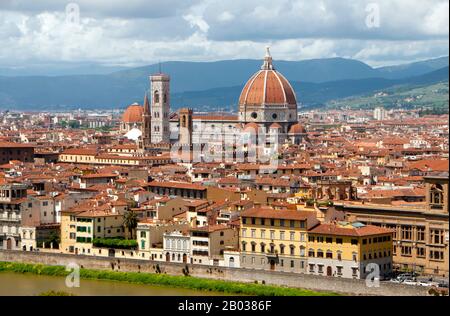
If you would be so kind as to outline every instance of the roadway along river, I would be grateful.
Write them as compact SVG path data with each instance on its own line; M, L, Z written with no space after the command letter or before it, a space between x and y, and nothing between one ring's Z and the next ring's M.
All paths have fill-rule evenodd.
M15 296L30 296L37 295L43 292L52 291L62 291L81 296L119 296L123 295L132 296L194 296L217 295L223 295L223 293L206 292L184 289L127 283L123 282L106 281L100 280L80 280L80 288L68 288L65 284L65 278L61 277L44 276L29 274L12 273L6 272L0 272L0 296L12 295Z

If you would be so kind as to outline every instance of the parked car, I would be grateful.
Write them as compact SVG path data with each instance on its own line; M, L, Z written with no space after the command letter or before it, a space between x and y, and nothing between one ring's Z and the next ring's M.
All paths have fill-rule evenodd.
M417 281L418 285L426 287L438 286L438 283L436 282L431 281L427 280L423 280L421 281Z
M402 284L411 285L418 285L418 283L415 278L405 278L402 283Z

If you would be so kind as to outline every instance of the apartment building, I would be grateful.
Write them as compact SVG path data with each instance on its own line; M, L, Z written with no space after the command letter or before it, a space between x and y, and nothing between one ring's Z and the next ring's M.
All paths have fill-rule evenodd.
M308 259L308 274L329 276L358 279L363 278L374 269L370 264L376 264L379 270L380 276L388 276L392 271L392 238L393 232L389 229L373 226L369 226L359 223L338 222L340 223L322 223L308 231L308 241L307 245Z
M314 211L301 211L277 210L262 208L254 208L242 212L240 223L240 249L241 253L240 264L243 268L259 269L275 271L296 272L306 272L307 262L307 254L306 256L308 230L319 224Z
M448 175L446 176L434 176L424 177L426 192L426 203L423 205L401 206L352 203L335 203L336 208L345 212L348 220L393 229L393 264L395 270L415 271L419 273L442 276L449 276L449 240Z

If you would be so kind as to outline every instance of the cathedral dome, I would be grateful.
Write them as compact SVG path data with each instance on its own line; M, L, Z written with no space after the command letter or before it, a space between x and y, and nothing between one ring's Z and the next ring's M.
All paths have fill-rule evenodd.
M261 70L254 74L245 85L241 93L239 100L239 107L252 106L252 107L259 106L285 106L296 107L297 105L296 96L292 87L286 78L280 73L275 70L272 64L272 59L268 47L267 52Z
M143 113L144 111L142 106L136 103L129 106L124 113L122 117L122 122L127 123L141 123L142 121Z
M306 132L306 128L305 130L304 126L299 123L292 125L289 131L290 134L305 134Z

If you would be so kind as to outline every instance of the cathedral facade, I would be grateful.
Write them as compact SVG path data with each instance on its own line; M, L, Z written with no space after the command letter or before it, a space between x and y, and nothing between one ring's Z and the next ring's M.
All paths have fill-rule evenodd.
M239 97L237 114L227 113L218 113L196 114L190 109L182 109L175 115L170 116L170 76L161 73L150 76L151 107L146 96L144 102L144 106L132 105L124 112L121 128L122 133L130 133L130 129L134 131L133 137L138 135L140 147L144 148L149 144L155 144L162 143L167 144L177 142L181 144L188 142L192 144L227 140L250 130L256 133L272 135L276 132L279 142L299 143L306 137L306 130L298 123L297 104L297 99L294 91L288 80L275 69L269 48L267 48L262 66L246 83Z

